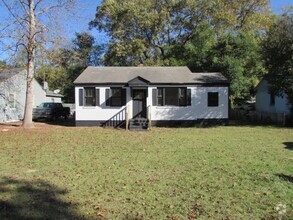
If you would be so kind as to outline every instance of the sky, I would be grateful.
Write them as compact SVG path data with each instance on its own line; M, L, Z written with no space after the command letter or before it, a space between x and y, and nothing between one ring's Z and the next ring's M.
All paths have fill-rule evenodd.
M95 18L95 15L97 6L101 4L102 0L77 0L77 6L74 12L67 16L62 19L62 32L64 36L68 43L75 37L75 33L87 32L93 35L98 43L107 43L107 37L105 34L101 33L94 29L89 31L88 23ZM282 7L290 5L293 5L293 0L271 0L271 8L274 13L278 14L282 13ZM0 23L3 16L7 13L4 8L0 6ZM0 51L0 61L6 58L6 54Z

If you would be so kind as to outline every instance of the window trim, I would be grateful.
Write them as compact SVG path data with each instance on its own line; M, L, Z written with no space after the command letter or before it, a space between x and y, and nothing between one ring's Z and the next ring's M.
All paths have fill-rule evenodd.
M125 88L121 87L109 87L111 88L107 88L105 93L106 99L105 97L106 106L115 107L119 107L124 106L126 105L127 97L127 92ZM118 105L113 105L112 99L113 97L113 89L119 89L121 93L120 98L120 104ZM116 97L118 97L117 95Z
M83 102L84 105L82 106L88 107L92 107L96 106L96 88L94 87L84 87ZM87 91L86 93L87 90L92 90L93 96L91 97L90 96L88 97L86 95ZM87 103L87 98L88 98L92 98L92 102L89 106Z
M188 90L190 90L186 87L157 87L156 90L156 97L152 97L155 98L156 98L156 106L160 106L175 107L183 107L190 106L188 99ZM177 104L175 105L166 104L166 90L168 89L177 89ZM184 100L185 100L183 104L180 103L183 103L179 100L182 98L184 98ZM184 95L182 95L182 90L184 91Z
M122 106L122 92L123 94L122 89L122 87L111 87L110 90L110 96L111 94L110 101L110 106L114 107L118 107ZM118 104L114 104L113 106L113 97L116 98L120 98L120 104L116 105ZM120 96L114 96L113 94L113 90L117 89L115 90L118 90L119 88L120 92Z
M219 105L219 92L208 92L207 95L207 106L210 107L218 107ZM213 97L209 97L211 96L213 96L211 95L217 95Z

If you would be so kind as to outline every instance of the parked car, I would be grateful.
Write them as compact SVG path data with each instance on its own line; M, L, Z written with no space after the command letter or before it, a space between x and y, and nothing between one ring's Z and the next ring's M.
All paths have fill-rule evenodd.
M45 103L40 104L38 107L33 109L33 120L44 119L51 120L53 121L62 116L63 117L66 119L69 117L70 113L70 108L68 107L63 107L62 103L45 102Z

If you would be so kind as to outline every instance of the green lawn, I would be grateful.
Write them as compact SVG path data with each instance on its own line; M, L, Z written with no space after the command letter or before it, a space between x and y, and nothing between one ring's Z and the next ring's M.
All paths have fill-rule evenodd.
M179 128L175 129L155 128L148 132L132 132L121 130L97 128L44 127L40 126L31 130L15 128L0 132L0 219L7 219L125 219L292 219L293 189L293 128L235 126L206 128Z

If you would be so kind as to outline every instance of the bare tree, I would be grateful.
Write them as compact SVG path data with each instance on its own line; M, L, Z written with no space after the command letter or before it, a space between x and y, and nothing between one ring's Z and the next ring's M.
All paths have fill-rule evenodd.
M53 0L49 1L37 0L0 0L1 6L7 9L8 17L0 26L0 38L6 39L5 43L8 45L7 50L12 50L16 53L21 47L25 49L27 62L27 85L25 109L23 124L23 128L32 128L33 126L32 118L33 98L33 83L35 67L36 55L37 49L53 43L59 37L56 37L56 29L49 29L56 20L54 16L58 14L62 11L70 9L74 4L74 0Z

